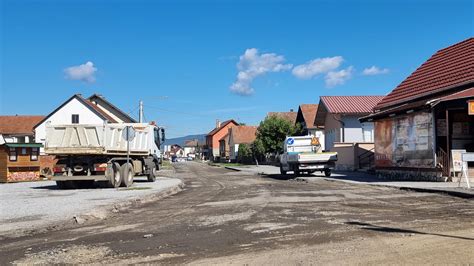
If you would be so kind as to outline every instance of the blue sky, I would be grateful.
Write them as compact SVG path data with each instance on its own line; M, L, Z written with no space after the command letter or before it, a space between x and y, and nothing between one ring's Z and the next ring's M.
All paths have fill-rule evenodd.
M0 111L1 115L22 114L47 114L73 94L80 93L86 96L99 92L116 105L136 116L136 108L140 99L144 101L145 117L167 127L169 137L208 132L213 128L216 119L234 118L249 124L258 124L268 111L284 111L295 109L302 103L317 103L320 95L385 95L437 50L473 36L474 23L472 1L188 1L43 1L1 0L0 68Z

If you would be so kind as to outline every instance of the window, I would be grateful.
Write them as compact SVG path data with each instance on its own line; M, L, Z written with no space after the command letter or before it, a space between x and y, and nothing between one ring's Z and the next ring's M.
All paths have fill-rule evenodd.
M374 127L373 123L361 123L362 127L363 141L366 142L374 142L374 137L373 135Z
M79 124L79 115L77 114L72 114L72 124Z
M21 155L26 155L27 153L27 148L21 148Z
M37 161L38 159L38 148L34 147L31 150L30 160L33 161Z
M10 150L9 155L10 153L9 160L12 161L17 161L17 153L15 148L10 148Z

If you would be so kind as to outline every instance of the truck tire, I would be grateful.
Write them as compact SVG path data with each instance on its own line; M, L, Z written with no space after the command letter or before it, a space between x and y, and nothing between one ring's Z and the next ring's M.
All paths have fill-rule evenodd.
M325 171L324 169L324 173L326 177L330 177L331 175L331 170L330 169L326 169Z
M287 171L283 170L283 168L280 164L280 171L281 175L286 175L287 173Z
M156 181L157 171L157 166L155 163L149 171L147 176L147 180L150 182L154 182Z
M116 162L115 161L112 165L112 170L113 172L108 181L108 186L112 188L117 188L121 185L122 181L122 177L120 169L120 165Z
M125 187L129 187L132 186L134 177L134 171L132 165L129 163L124 163L120 168L120 170L122 178L121 186Z
M57 188L60 189L65 189L67 188L66 183L68 181L56 181Z

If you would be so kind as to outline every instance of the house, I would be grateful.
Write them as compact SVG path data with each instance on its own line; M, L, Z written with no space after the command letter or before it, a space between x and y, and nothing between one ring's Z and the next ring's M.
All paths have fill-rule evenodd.
M362 122L375 122L375 170L381 176L399 179L444 181L454 179L459 176L460 168L460 153L465 152L474 152L474 37L440 50L435 53L424 63L397 86L375 106L374 113L361 119ZM468 163L470 177L474 176L474 164Z
M218 119L216 122L216 127L206 135L206 141L207 155L206 157L211 160L218 160L220 156L220 142L222 138L228 134L228 129L235 126L238 126L238 124L235 120L231 119L221 123ZM225 149L225 139L224 144L223 149Z
M319 128L314 125L316 115L318 108L318 104L301 104L298 109L296 120L296 124L302 126L304 136L305 135L309 135L318 137L319 141L320 141L322 150L325 150L324 128L323 126Z
M275 116L286 120L292 124L293 126L296 122L297 114L297 112L294 112L292 108L289 112L269 112L267 115L267 117L270 117Z
M320 128L324 128L325 142L325 146L326 150L331 150L335 143L373 142L373 123L369 122L361 123L358 118L371 114L376 104L382 100L384 96L321 96L314 122L314 126Z
M184 144L184 154L188 157L196 158L196 153L198 153L199 147L199 143L197 139L192 139L194 140L186 140Z
M165 154L167 158L170 158L174 156L182 158L183 157L185 157L185 152L183 148L179 145L177 144L173 144L172 146L171 144L168 151L165 151Z
M229 129L229 149L230 147L229 159L232 161L236 161L238 157L239 145L244 144L251 145L255 141L258 127L256 126L237 126Z
M132 118L127 114L116 107L106 100L103 96L96 94L93 95L87 99L83 98L81 94L75 94L63 103L40 121L34 127L36 139L37 142L44 144L46 137L46 125L49 124L53 125L70 124L101 124L109 122L112 123L136 123L136 120ZM40 154L44 154L43 148Z
M373 166L372 162L374 145L373 141L374 131L372 122L368 122L361 123L358 119L371 113L376 104L382 100L384 96L321 96L314 122L314 126L320 128L324 128L325 144L325 150L327 150L338 153L338 160L336 163L336 170L347 170L351 171L361 169L372 170Z
M33 127L45 117L43 116L0 116L0 182L9 182L30 181L39 180L40 176L41 164L39 155L39 151L41 144L35 142Z

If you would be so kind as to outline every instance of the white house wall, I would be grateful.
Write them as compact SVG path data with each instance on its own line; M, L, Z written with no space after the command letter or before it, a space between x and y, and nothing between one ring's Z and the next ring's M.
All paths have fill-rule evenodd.
M72 114L79 114L79 124L101 124L105 121L74 97L73 99L53 114L46 120L35 129L35 142L45 144L46 134L46 125L49 121L53 125L71 124L72 120L71 119ZM43 153L43 148L41 148L41 153Z

